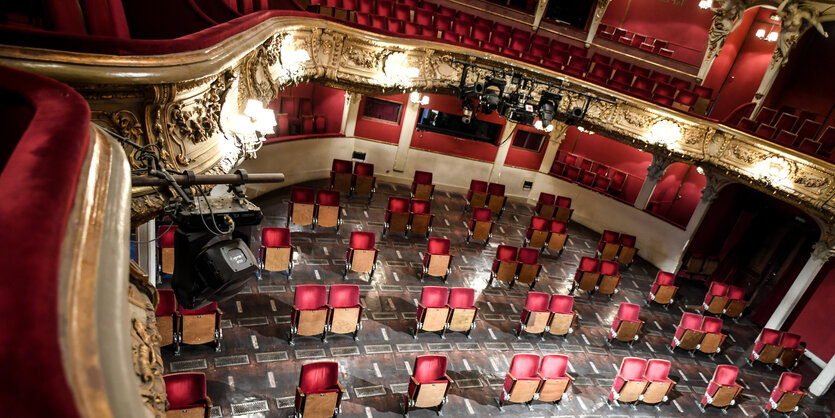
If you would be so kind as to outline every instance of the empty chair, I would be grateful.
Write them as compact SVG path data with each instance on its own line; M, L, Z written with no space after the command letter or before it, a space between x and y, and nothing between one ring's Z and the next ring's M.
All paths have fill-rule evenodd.
M178 311L180 318L179 322L180 326L179 339L181 344L198 345L202 344L213 343L215 351L220 351L221 347L222 332L220 327L222 313L215 301L205 306L195 309L187 309L178 304Z
M421 277L421 282L423 282L425 276L442 277L445 283L451 271L450 239L433 237L428 240L426 253L423 258L423 265Z
M314 220L314 226L327 227L335 227L337 232L343 222L341 218L340 195L339 191L319 190L316 194L316 208Z
M533 216L525 235L524 246L529 246L538 248L542 248L546 245L549 232L548 229L550 221L546 218L537 216Z
M371 200L376 189L376 178L374 175L374 164L357 162L354 167L354 182L351 190L352 194L369 195L369 201Z
M636 237L632 235L624 234L620 235L619 239L620 249L619 248L617 259L619 263L624 264L628 267L633 263L635 256L639 249L635 248L636 242Z
M778 110L763 106L757 114L754 120L757 122L768 125L771 125L774 120Z
M506 201L505 190L505 185L501 184L493 183L488 184L488 196L489 194L487 205L490 210L495 213L498 212L498 217L501 217L505 206Z
M352 161L336 159L333 159L329 189L341 192L351 192L353 183L353 165Z
M543 402L551 402L555 404L559 403L568 386L573 379L567 372L568 362L568 356L556 354L542 356L543 357L539 367L538 375L541 380L540 384L536 392L536 399Z
M522 331L533 334L539 334L542 339L548 327L551 315L549 309L550 297L548 294L539 292L528 292L526 299L525 305L520 315L520 323L516 333L517 339L521 338Z
M686 80L680 79L676 77L673 77L670 82L670 86L671 85L677 89L683 91L690 90L690 82Z
M340 410L344 389L339 382L339 366L337 362L315 362L302 365L300 373L299 385L297 387L295 395L295 408L296 416L323 417L336 416Z
M330 334L352 334L352 339L357 340L357 333L362 327L361 319L364 308L360 302L360 290L358 285L344 284L335 284L330 286L328 298L328 306L330 310L327 325L327 332Z
M475 288L451 288L449 295L448 305L450 309L448 327L443 331L445 335L446 331L464 332L467 338L471 338L470 334L475 325L475 319L479 309L474 305L475 297Z
M783 349L779 344L781 336L781 332L777 330L767 328L763 328L756 341L751 354L749 355L748 362L751 365L755 360L767 364L770 368L773 363L776 363Z
M797 137L805 139L806 138L814 139L818 131L820 130L821 124L809 119L804 119L797 131Z
M794 373L784 372L780 377L770 396L765 408L767 414L774 410L787 414L798 411L799 409L799 404L806 395L806 393L800 390L802 376Z
M393 3L392 1L381 0L377 0L376 5L376 14L380 16L386 17L390 17L392 15Z
M551 296L548 309L551 313L549 321L545 331L553 335L560 335L564 337L573 332L573 327L576 317L576 313L573 309L574 298L567 295L559 295L555 294Z
M696 103L698 97L696 94L686 90L680 90L676 96L673 105L673 107L683 111L687 112L691 111Z
M349 248L346 252L346 264L343 273L343 279L347 279L347 275L348 271L363 273L367 272L372 277L376 269L376 261L378 252L375 246L376 235L372 232L352 231L350 239Z
M728 293L729 286L723 283L716 282L712 282L709 288L702 305L702 311L718 315L722 313L727 305L728 301L727 293Z
M633 402L638 402L643 394L649 383L644 376L647 361L643 359L631 357L627 357L623 359L608 396L608 402L617 401L626 403Z
M679 324L677 327L669 348L671 352L678 348L690 351L698 349L704 336L702 329L703 316L697 314L686 312L683 314Z
M726 306L723 310L723 314L735 319L736 320L741 317L747 306L747 302L745 298L746 289L733 285L729 287L727 294L728 302Z
M735 382L739 371L738 367L730 365L718 365L706 389L705 395L701 399L699 407L704 412L705 406L710 405L725 409L736 404L735 400L743 388Z
M773 138L777 134L776 128L764 124L760 124L754 133L757 136L762 138L769 139Z
M506 376L500 397L498 403L501 411L506 402L519 403L526 403L530 409L530 404L540 385L541 379L538 375L538 368L540 360L539 356L534 354L515 354L511 362L510 369Z
M594 182L592 186L593 189L601 192L606 193L612 180L603 175L597 174L595 178Z
M416 170L411 188L411 197L418 199L429 200L433 199L434 186L433 182L433 175L431 172L417 171Z
M434 28L431 28L433 24L433 12L426 10L419 9L414 11L414 23L418 25L423 28L426 28L427 36L435 37L436 31Z
M617 196L621 194L623 190L623 186L626 181L627 175L623 172L615 170L612 174L612 180L610 184L608 189L608 193Z
M648 305L653 301L662 305L668 310L669 305L673 303L678 288L675 284L675 276L673 273L661 271L659 270L653 283L646 303Z
M261 279L262 270L271 271L287 271L288 280L291 276L294 264L293 257L295 249L291 244L290 238L291 234L289 228L268 227L264 227L262 231L261 245L259 251L259 269L257 273L258 279Z
M165 375L163 376L168 404L166 416L171 417L177 416L188 417L208 417L212 408L212 402L207 393L207 385L205 373L193 372L187 372Z
M569 294L573 294L575 287L590 293L594 291L598 284L600 276L600 260L588 257L582 257L579 265L575 273L574 280Z
M410 379L407 392L407 401L404 406L404 416L408 416L410 410L416 408L435 408L439 416L443 407L447 400L447 393L453 381L447 374L447 360L446 356L428 355L416 357L413 369L413 373Z
M492 213L491 209L478 207L473 209L473 213L472 218L468 226L468 235L466 239L467 244L471 239L484 240L485 245L487 244L492 236L493 221L492 220Z
M655 404L668 401L668 395L675 383L668 377L671 366L670 362L666 360L654 359L650 359L647 364L644 376L648 383L647 387L639 399L643 402L650 404Z
M781 130L785 130L791 132L795 132L795 126L797 123L798 118L795 115L787 113L782 113L777 120L774 126L775 130L778 132Z
M159 344L161 348L175 343L175 352L179 352L179 315L177 311L177 304L175 295L173 290L167 289L158 289L158 303L155 312L157 327L161 338Z
M409 207L411 201L407 198L391 196L389 200L385 215L383 234L384 234L388 231L402 233L407 236L410 217Z
M777 364L784 368L791 369L797 366L798 363L805 351L806 346L799 335L787 332L783 332L781 336L779 344L782 349L777 361Z
M428 238L430 233L432 230L432 221L435 217L431 213L431 202L428 200L412 199L409 210L410 214L408 229L410 233L419 234L423 234Z
M465 210L469 208L478 208L486 206L488 194L488 183L480 180L471 180L470 187L467 196L467 203Z
M571 207L572 200L568 197L561 196L557 196L556 203L556 212L554 216L554 219L564 222L569 222L573 213L573 209Z
M157 240L157 273L158 281L162 274L172 275L174 271L175 257L175 234L178 228L176 225L161 225L158 227Z
M505 245L499 245L491 268L491 273L488 285L492 284L494 278L499 280L499 281L508 283L512 286L519 268L519 263L517 259L518 255L518 248L513 246Z
M623 342L627 342L631 345L640 338L638 334L644 322L639 319L640 311L640 306L629 303L620 303L617 314L614 319L611 327L607 335L607 344L611 344L612 339L616 339Z
M413 337L416 338L419 331L433 332L442 332L447 328L450 311L448 304L449 291L446 287L424 286L421 292L421 297L417 309L415 328L413 330ZM443 332L440 337L444 338Z
M602 260L600 264L600 277L598 285L595 289L598 292L607 295L611 301L611 299L615 293L619 291L618 287L621 279L619 273L619 263L614 261L606 260Z
M326 343L327 337L327 326L329 314L328 299L328 291L326 285L299 285L295 287L294 302L291 311L291 325L288 339L291 346L295 344L294 339L296 335L305 336L321 336L322 341Z
M538 280L542 266L539 262L539 258L540 250L533 248L519 248L518 255L519 268L516 279L518 282L529 285L530 289L533 289Z
M541 192L539 196L538 201L535 207L535 211L538 216L549 219L553 218L556 208L555 204L556 200L556 196L552 194Z
M291 222L296 225L305 226L314 224L315 202L315 193L314 189L305 187L292 187L290 201L288 204L288 217L286 225L287 227Z
M742 117L737 124L737 128L743 131L750 133L754 133L758 125L756 121L749 119L746 117Z
M410 21L411 15L411 9L410 5L397 3L394 6L393 14L395 18L406 22Z
M615 260L617 256L620 247L619 240L620 234L610 230L604 230L603 232L597 248L597 255L601 258L607 260Z
M723 321L719 318L704 316L701 327L701 331L704 333L703 338L698 348L698 350L713 357L721 351L721 347L726 337L722 332Z
M549 231L547 247L548 251L557 251L560 256L564 250L568 237L567 230L567 226L565 222L554 219L549 222Z

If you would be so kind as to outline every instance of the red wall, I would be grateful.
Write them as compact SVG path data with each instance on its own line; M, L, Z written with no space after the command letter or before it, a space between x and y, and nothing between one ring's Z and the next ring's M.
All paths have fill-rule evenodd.
M326 122L326 133L339 133L341 128L342 118L345 102L345 90L336 89L321 85L313 85L312 91L313 103L313 110L315 115L324 115Z
M535 152L527 149L511 146L509 150L505 161L505 165L519 168L523 168L533 170L538 170L540 166L547 148L550 142L549 138L551 134L546 134L539 152ZM533 132L542 134L544 132L528 126L517 125L517 130ZM511 137L509 141L514 140Z
M355 136L377 140L397 144L399 140L403 118L408 100L409 94L398 94L400 95L382 96L378 98L397 102L403 104L399 123L395 123L376 119L365 118L362 116L366 98L366 96L362 96L361 102L360 102L355 131Z
M788 331L802 336L807 345L808 349L818 356L824 361L828 361L835 353L835 334L828 329L823 329L821 324L829 324L835 313L835 306L832 302L835 297L835 257L824 265L812 285L807 289L804 299L808 297L805 303L801 302L800 312Z
M668 168L656 187L649 202L663 202L655 206L657 209L656 214L680 226L685 227L699 202L701 195L701 191L706 183L705 177L697 172L696 167L681 163L674 163Z

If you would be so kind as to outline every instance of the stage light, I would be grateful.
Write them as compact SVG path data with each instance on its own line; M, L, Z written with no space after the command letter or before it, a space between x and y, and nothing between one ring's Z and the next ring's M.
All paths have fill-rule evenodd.
M574 106L568 113L564 122L568 125L575 125L583 118L585 114L585 110L579 106Z
M472 99L466 99L462 105L463 111L462 122L468 125L471 121L472 115L474 109L474 105Z
M555 115L557 107L562 99L562 95L549 92L543 92L541 95L538 110L538 115L542 123L545 127L550 126Z
M491 77L488 77L484 85L484 89L481 98L481 111L485 114L490 114L492 111L497 110L503 98L504 90L507 82L503 79L499 79Z

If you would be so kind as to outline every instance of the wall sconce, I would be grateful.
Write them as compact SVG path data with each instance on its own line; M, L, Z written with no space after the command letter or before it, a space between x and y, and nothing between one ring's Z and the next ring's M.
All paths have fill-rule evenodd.
M711 0L702 0L698 3L698 7L703 10L705 10L711 8L713 1Z
M756 29L755 36L759 39L764 40L768 42L776 42L779 36L779 32L769 29L769 31L766 35L766 31L764 28Z
M414 91L410 93L409 99L411 103L417 104L424 105L424 106L429 104L429 97L424 95L425 96L421 96L420 92Z
M682 134L681 127L675 122L668 120L658 120L650 129L649 135L647 138L651 143L671 147L677 143L682 139Z
M411 86L411 79L417 78L421 71L415 67L410 67L408 61L408 55L402 52L397 52L390 55L386 58L383 69L383 73L378 76L381 83L389 85L399 85L405 87Z

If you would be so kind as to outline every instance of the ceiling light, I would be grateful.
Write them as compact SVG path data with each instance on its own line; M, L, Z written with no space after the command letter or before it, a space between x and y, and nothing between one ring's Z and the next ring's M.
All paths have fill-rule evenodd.
M778 40L778 36L779 36L778 32L771 32L767 35L766 40L770 42L775 42Z

